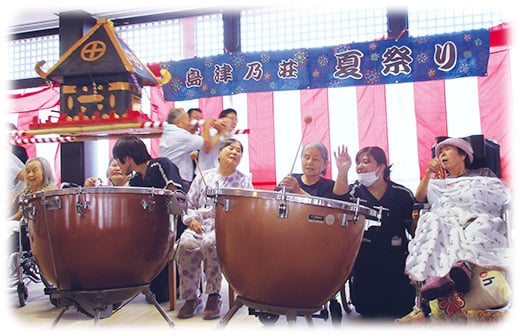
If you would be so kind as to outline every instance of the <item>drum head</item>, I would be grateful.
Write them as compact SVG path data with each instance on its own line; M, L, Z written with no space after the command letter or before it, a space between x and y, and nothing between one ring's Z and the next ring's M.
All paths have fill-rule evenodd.
M251 197L269 200L280 200L284 199L289 202L312 205L323 207L340 209L349 212L357 212L369 217L376 217L377 213L375 210L364 206L349 202L320 197L297 194L289 193L285 193L285 195L280 191L270 191L249 189L229 188L223 188L214 191L216 195L228 196Z

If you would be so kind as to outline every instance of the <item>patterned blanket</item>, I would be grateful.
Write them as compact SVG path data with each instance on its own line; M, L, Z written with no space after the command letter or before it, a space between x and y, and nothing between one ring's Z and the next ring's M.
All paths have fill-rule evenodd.
M428 191L428 200L431 205L430 211L420 216L415 236L409 244L409 255L406 262L406 272L413 280L422 281L431 276L445 276L456 261L464 260L488 269L507 269L509 265L511 252L508 246L507 225L502 217L505 205L509 203L510 197L510 191L504 183L498 178L478 177L463 177L434 180L430 181Z

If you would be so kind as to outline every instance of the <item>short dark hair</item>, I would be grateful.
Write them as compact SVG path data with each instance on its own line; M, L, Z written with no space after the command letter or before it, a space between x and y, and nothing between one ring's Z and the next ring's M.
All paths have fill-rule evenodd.
M238 115L236 111L237 110L235 110L231 108L226 108L228 109L224 109L219 115L219 118L223 118L232 113L235 113L233 114Z
M125 162L124 158L129 156L133 159L136 164L141 164L146 162L151 159L151 157L143 141L134 135L126 135L118 139L112 150L113 157L117 159L124 164Z
M192 113L196 111L200 112L202 115L202 110L199 108L191 108L187 110L187 114L191 117Z

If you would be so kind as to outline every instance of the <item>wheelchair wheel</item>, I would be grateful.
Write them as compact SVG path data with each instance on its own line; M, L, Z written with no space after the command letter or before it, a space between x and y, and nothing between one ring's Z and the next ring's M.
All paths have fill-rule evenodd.
M333 325L339 325L341 324L342 316L342 309L341 305L336 299L332 299L329 303L329 307L331 318Z
M276 314L272 314L263 312L259 312L258 315L259 320L265 325L272 325L278 321L279 317L280 316Z
M345 284L340 291L341 301L345 313L350 314L352 311L351 303L349 299L348 297L347 299L346 286Z
M28 291L27 287L23 282L19 282L17 285L17 290L19 305L21 307L25 306L28 298Z

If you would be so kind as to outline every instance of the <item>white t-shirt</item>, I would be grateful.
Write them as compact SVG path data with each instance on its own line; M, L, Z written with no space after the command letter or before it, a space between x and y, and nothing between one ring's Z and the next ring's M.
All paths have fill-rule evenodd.
M173 124L167 124L164 128L160 141L159 148L159 153L161 157L165 157L171 160L178 167L181 178L186 181L192 181L194 173L194 168L193 161L189 155L193 151L197 151L202 149L204 142L203 138L198 135L192 134L186 130Z
M199 161L199 165L202 171L212 168L216 168L219 164L218 159L218 149L220 145L220 141L222 140L222 136L219 141L209 153L206 153L202 150L200 151L198 161ZM211 130L210 128L210 138L212 138L216 135L218 131L216 129L212 128Z
M25 166L21 160L15 155L11 151L6 151L9 163L8 180L8 186L9 197L13 199L21 192L24 187L25 182L18 180L17 176L18 176L19 172L24 170Z

